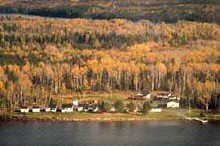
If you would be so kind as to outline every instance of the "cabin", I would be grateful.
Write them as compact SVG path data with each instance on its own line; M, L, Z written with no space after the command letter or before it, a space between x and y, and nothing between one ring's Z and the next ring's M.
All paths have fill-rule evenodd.
M159 93L158 95L157 93L157 98L166 99L168 99L171 94L167 93Z
M99 110L99 106L96 104L94 104L90 106L89 105L88 112L98 112Z
M170 100L172 101L168 101L167 104L167 108L179 108L179 101L177 100Z
M32 108L32 112L35 113L39 113L40 111L40 107L38 106L33 106Z
M20 112L23 113L29 113L29 107L28 106L24 106L20 108Z
M137 95L135 96L141 97L144 95L141 93L137 93Z
M45 107L45 112L56 112L57 111L57 107L56 104L50 104L49 107Z
M116 108L114 107L113 106L110 110L110 112L116 112Z
M79 112L81 112L86 111L84 112L88 111L88 109L89 105L87 104L78 104L77 111Z
M151 112L157 113L162 111L163 110L159 107L153 107L151 110Z
M147 99L151 99L151 94L149 93L147 94L142 98Z
M74 112L73 111L73 105L71 104L63 104L61 108L61 112L64 113Z
M172 95L171 94L168 98L171 100L176 100L177 99L176 96Z
M50 107L45 107L45 112L50 112Z

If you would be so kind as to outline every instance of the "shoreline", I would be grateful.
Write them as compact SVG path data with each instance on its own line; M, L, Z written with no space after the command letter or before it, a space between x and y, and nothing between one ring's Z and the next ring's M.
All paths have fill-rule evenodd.
M76 119L60 118L54 119L56 118L48 119L30 118L25 118L27 117L22 118L7 116L2 117L1 115L0 120L0 122L13 121L33 122L67 122L143 122L156 121L154 122L163 121L178 121L193 122L195 123L199 121L189 121L184 118L169 118L165 119L157 118L96 118L80 119ZM208 123L215 124L220 124L220 119L207 119L208 121Z
M48 122L130 122L151 121L183 121L192 122L194 121L189 121L184 118L89 118L85 119L73 118L50 118L52 119L46 118L29 118L25 117L11 116L0 116L0 122L11 121L24 121L31 122L35 121ZM220 119L207 119L209 122L210 123L216 124L220 124Z
M124 117L126 118L120 117L115 117L93 118L73 118L57 117L47 118L31 117L32 118L25 116L17 116L3 115L5 116L0 116L0 121L55 121L72 122L85 122L90 121L99 122L111 122L130 121L162 121L179 120L185 120L185 118L178 117L174 118L173 117L169 118L149 118L151 117L130 118Z
M192 115L191 114L190 117L184 109L175 110L175 111L171 109L167 109L160 113L153 113L151 112L146 115L144 115L140 113L89 113L83 112L63 113L27 113L23 114L18 112L7 113L0 115L0 121L62 121L71 122L96 121L110 122L119 121L163 121L168 120L166 121L173 120L180 120L187 121L187 119L198 118L202 120L214 121L218 121L220 124L220 116L215 116L208 114L204 117L201 117L199 113L201 112L200 110L194 111Z
M140 119L136 118L96 118L80 119L71 119L65 118L49 119L43 119L33 118L35 119L25 118L10 117L6 117L2 118L1 116L0 121L50 121L57 122L55 121L68 122L118 122L122 121L126 122L139 121L164 121L181 120L186 120L183 118L179 118L167 119L163 119L157 118L159 119L154 118L156 119L147 118L143 119L145 118L138 118Z
M54 118L56 117L50 118L40 118L36 117L34 118L26 117L12 116L7 115L3 116L0 116L0 121L50 121L57 122L55 121L68 122L118 122L123 121L127 122L134 121L174 121L176 120L187 121L186 119L182 117L176 118L143 118L144 117L140 118L70 118L60 117ZM220 119L208 119L206 120L214 122L218 121L220 124Z

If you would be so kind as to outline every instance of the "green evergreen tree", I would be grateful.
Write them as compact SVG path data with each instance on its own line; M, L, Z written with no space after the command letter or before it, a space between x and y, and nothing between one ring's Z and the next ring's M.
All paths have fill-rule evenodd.
M115 103L115 107L118 112L124 112L124 109L125 107L123 102L119 100L118 99Z
M151 104L148 102L144 102L142 112L144 114L148 114L151 108Z
M131 101L131 102L127 104L127 108L128 108L130 112L133 112L136 108L135 104L133 104L135 103Z

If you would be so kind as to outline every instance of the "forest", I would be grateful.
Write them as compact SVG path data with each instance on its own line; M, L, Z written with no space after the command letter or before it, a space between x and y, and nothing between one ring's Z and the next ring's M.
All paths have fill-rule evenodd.
M52 17L75 18L81 18L104 19L126 19L134 21L144 20L149 20L153 22L165 22L174 23L180 20L194 21L199 22L209 22L220 23L220 4L219 0L88 0L25 0L0 0L0 13L16 13L32 15Z
M206 23L183 21L179 21L175 24L163 23L154 23L149 21L143 20L135 22L123 19L100 20L80 19L65 19L34 17L18 15L2 15L0 18L0 92L1 101L5 102L8 108L14 108L23 105L28 105L34 103L42 104L50 99L51 97L77 93L82 95L90 91L99 92L112 92L117 91L121 92L125 91L146 93L151 91L160 90L164 90L173 92L180 97L182 105L187 105L189 99L194 107L203 107L206 105L213 109L219 109L220 99L220 26L213 23Z

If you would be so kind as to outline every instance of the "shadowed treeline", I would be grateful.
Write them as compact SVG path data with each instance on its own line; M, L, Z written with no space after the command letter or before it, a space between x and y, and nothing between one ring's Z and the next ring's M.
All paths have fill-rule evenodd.
M218 0L155 0L110 0L106 1L100 0L94 0L90 1L86 0L15 0L9 1L5 0L1 0L0 11L2 13L19 13L33 15L54 17L73 18L81 18L104 19L113 19L117 18L128 19L134 21L145 19L150 20L154 22L163 22L161 21L172 23L176 22L180 20L194 21L205 22L211 22L220 23L220 4Z

